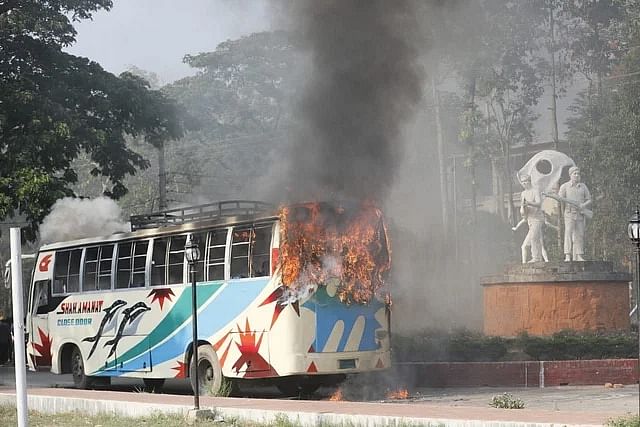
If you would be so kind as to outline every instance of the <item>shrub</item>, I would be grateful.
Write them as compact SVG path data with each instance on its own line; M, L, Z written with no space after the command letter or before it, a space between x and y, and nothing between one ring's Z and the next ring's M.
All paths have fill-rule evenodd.
M523 409L525 405L521 399L515 397L509 393L505 393L493 397L489 405L496 408L505 409Z
M608 420L606 425L610 427L640 427L640 416L634 415L633 416L623 417Z
M508 340L500 337L486 336L479 333L466 330L458 330L451 333L428 330L410 337L395 335L391 338L394 352L394 359L398 361L414 362L419 361L485 361L500 360L506 355L508 348Z
M523 333L513 343L534 360L578 360L620 358L637 358L637 336L623 333L606 334L588 333L579 333L571 331L562 331L550 337L533 337Z
M485 335L467 330L460 330L449 332L434 330L427 330L408 336L392 335L393 356L395 361L404 362L487 362L512 360L516 357L520 360L577 360L619 358L636 358L638 354L637 334L629 333L611 333L607 334L591 333L579 333L571 331L563 331L548 337L531 336L524 333L515 338L505 338Z

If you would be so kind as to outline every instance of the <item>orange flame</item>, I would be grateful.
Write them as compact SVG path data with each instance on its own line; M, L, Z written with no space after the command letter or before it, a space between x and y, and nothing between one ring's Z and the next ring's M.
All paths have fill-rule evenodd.
M343 394L341 389L337 389L329 398L329 401L343 401L344 399Z
M397 400L401 400L408 399L409 397L409 393L407 389L399 389L397 390L391 391L387 393L386 398L388 399Z
M390 269L390 251L387 233L380 210L370 203L363 203L355 210L332 206L326 203L308 203L280 209L283 241L281 245L283 284L293 291L302 291L305 287L322 285L329 279L336 278L340 280L336 294L340 300L346 303L368 303L383 287L385 273Z

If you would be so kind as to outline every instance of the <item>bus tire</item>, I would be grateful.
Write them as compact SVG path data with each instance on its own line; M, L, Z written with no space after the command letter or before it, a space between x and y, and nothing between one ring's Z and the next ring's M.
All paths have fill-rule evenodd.
M197 365L198 369L199 394L216 396L220 395L223 379L221 366L217 356L211 345L206 344L198 346L198 361ZM190 367L190 382L194 393L196 389L194 377L191 373L194 373L194 357L192 357Z
M146 392L155 393L161 393L165 382L165 379L161 378L143 378L145 389Z
M84 361L81 352L78 347L74 347L71 358L71 368L74 386L79 389L87 389L91 387L93 383L93 378L87 375L84 368Z

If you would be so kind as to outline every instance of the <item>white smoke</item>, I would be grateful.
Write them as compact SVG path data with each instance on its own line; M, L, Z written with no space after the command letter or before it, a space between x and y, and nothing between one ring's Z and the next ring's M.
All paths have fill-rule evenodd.
M306 265L294 282L287 286L280 298L280 303L284 305L307 299L311 295L318 289L318 268L310 265ZM336 256L326 255L321 258L321 270L325 272L327 276L322 285L326 286L328 295L333 298L340 284L340 278L342 274L342 258Z
M41 242L47 243L107 235L124 231L129 231L130 227L128 223L124 223L121 218L122 214L121 210L115 201L106 197L101 197L93 199L82 199L66 197L59 200L53 205L51 213L45 217L40 228Z

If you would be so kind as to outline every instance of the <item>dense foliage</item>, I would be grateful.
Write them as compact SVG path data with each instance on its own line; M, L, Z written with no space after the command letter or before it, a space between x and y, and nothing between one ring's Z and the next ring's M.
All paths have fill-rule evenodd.
M111 0L9 1L0 2L0 151L2 155L0 166L0 219L20 215L28 221L27 238L34 238L38 225L57 198L74 193L70 186L77 181L77 174L72 165L73 160L85 152L92 164L91 175L109 178L103 194L117 198L125 194L124 177L148 166L148 162L125 143L125 135L144 135L151 144L160 144L165 140L180 137L182 133L176 105L160 92L150 90L144 80L129 73L117 77L105 71L95 62L63 52L63 48L74 42L76 34L71 21L90 18L96 10L111 8Z
M284 143L286 130L292 126L292 95L296 86L295 77L299 71L300 56L292 44L292 34L281 31L253 34L239 39L226 41L218 45L214 51L186 56L184 62L199 71L194 75L177 81L163 88L166 94L180 101L201 126L199 130L188 134L181 145L168 153L168 179L188 185L179 185L169 191L173 202L185 201L194 194L213 200L242 197L253 197L263 200L269 197L262 191L267 185L258 185L276 161L274 150Z
M636 358L638 353L638 339L636 333L615 333L605 334L565 331L543 337L524 334L514 338L487 336L477 332L462 330L451 332L428 330L410 336L394 335L392 341L394 360L398 362L495 362L515 360L580 360L622 358Z

